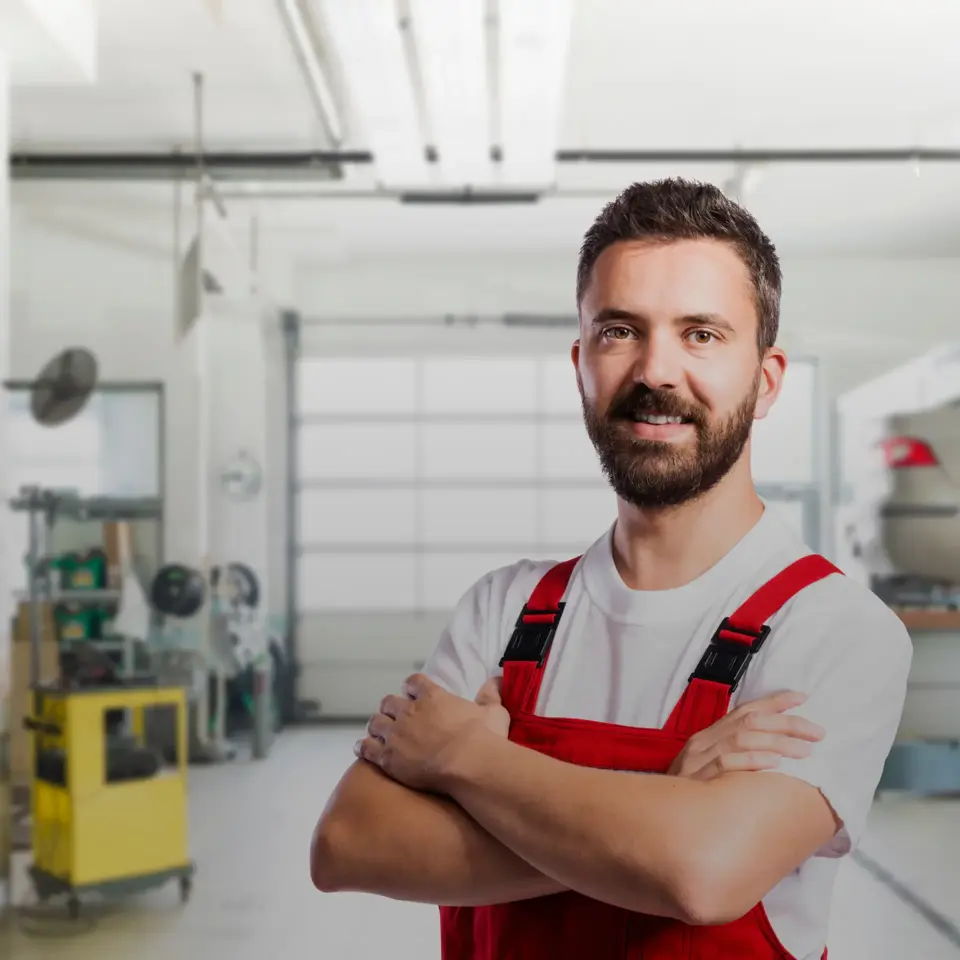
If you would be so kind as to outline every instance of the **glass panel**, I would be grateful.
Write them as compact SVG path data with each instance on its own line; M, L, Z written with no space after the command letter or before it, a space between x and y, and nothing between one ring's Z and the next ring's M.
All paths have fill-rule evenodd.
M551 357L543 361L543 407L546 412L553 414L570 414L578 418L582 416L581 401L576 379L576 371L570 357Z
M412 490L320 490L307 487L299 492L297 531L299 543L311 545L330 543L415 543L417 538L416 523L416 492Z
M160 495L160 393L152 392L107 392L100 397L100 419L102 430L102 495L118 497L155 497Z
M495 359L494 358L432 359L424 361L424 411L429 414L496 413L534 413L536 409L537 387L537 361L522 359Z
M536 540L537 491L500 489L444 490L423 490L423 541L428 544L445 543L494 543L505 544L532 543Z
M816 427L815 412L815 371L810 363L798 363L788 367L780 395L767 417L754 423L752 449L752 472L756 483L811 483L814 479L814 435Z
M298 558L298 603L300 611L415 609L416 557L413 553L404 555L321 553L305 552Z
M537 470L537 427L532 424L425 424L423 473L427 479L452 478L533 478Z
M603 476L595 450L582 423L572 424L544 424L543 429L543 446L544 476L553 479L578 479L585 478L596 479L603 483Z
M424 605L426 609L452 609L467 590L489 572L515 563L522 558L515 553L426 554L423 559L424 565Z
M361 358L339 357L333 358L302 360L296 364L298 413L302 415L316 414L413 413L416 409L416 360L409 358Z
M415 455L416 427L411 424L302 424L297 431L299 476L301 482L316 479L390 479L412 478L415 474Z
M617 502L615 493L607 486L599 486L595 489L573 490L546 490L541 492L544 542L566 546L579 545L584 549L600 538L617 518Z

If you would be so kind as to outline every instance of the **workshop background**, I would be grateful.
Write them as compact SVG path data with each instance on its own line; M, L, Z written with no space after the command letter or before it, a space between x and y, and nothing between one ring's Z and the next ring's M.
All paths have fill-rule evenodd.
M782 399L756 432L754 471L761 493L819 550L882 595L908 623L916 649L907 706L862 848L841 870L829 945L832 960L960 957L960 85L960 7L944 0L777 3L750 0L219 0L0 0L0 139L10 154L0 173L0 308L2 532L0 666L0 877L3 956L24 958L302 955L439 957L436 909L352 895L321 896L309 885L309 835L367 717L429 653L455 600L480 574L522 556L564 559L582 550L613 521L615 504L584 433L568 351L575 334L574 270L581 236L602 205L632 181L676 174L711 181L747 205L779 247L785 275L781 341L792 359Z

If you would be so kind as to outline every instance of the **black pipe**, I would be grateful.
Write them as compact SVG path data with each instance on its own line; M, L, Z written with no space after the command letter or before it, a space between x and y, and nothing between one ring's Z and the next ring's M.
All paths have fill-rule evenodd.
M610 164L623 163L860 163L937 162L955 162L960 160L960 149L950 148L903 148L758 149L620 150L603 149L561 150L556 153L556 161L563 164L582 163Z
M13 179L81 179L95 175L99 177L112 173L118 178L125 176L152 177L170 179L181 175L185 178L193 177L201 163L214 177L240 174L301 173L305 174L349 164L371 164L374 156L368 151L303 151L298 152L211 152L200 155L190 152L161 153L157 152L30 153L14 152L10 158L10 174Z
M211 152L198 157L195 153L177 152L12 153L10 160L11 176L15 179L65 179L112 173L118 175L194 176L200 159L212 175L263 173L286 174L306 173L338 166L373 164L375 157L370 151L351 151ZM807 149L781 148L749 149L563 149L556 152L555 159L560 164L680 163L849 163L960 162L960 148L846 148L838 147Z

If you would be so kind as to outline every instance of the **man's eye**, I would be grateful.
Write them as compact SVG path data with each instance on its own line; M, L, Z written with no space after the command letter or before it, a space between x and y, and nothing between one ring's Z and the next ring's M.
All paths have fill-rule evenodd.
M692 335L698 345L705 345L711 342L716 337L710 330L698 330L693 331Z
M629 328L622 326L615 327L609 327L604 332L604 336L613 339L624 339L630 336L631 332ZM622 334L622 337L617 335Z

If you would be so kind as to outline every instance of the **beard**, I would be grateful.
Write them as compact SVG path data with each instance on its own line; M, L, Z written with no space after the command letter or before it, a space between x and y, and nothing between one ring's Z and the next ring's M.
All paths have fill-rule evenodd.
M599 456L603 471L619 498L642 510L673 507L695 500L717 485L740 459L751 432L761 373L759 369L751 389L734 412L719 424L710 424L706 411L701 407L684 401L671 391L653 390L639 383L612 404L608 413L601 417L584 397L582 401L586 430ZM656 413L672 417L681 417L694 428L694 443L682 444L639 438L630 429L637 417L645 413Z

